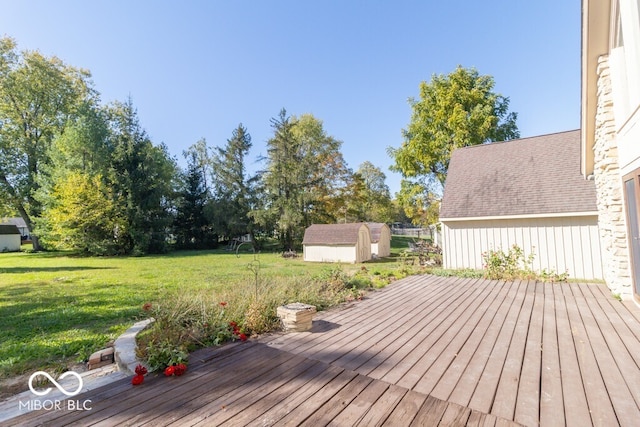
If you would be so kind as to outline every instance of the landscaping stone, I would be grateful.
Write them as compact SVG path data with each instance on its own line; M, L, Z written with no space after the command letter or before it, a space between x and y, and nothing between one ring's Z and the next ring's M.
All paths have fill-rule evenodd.
M114 357L120 371L128 374L133 375L137 365L141 363L136 357L136 350L137 346L136 341L136 335L141 331L147 327L147 325L153 321L153 319L147 319L136 323L117 339L114 344Z
M311 329L312 325L312 319L316 312L316 307L298 302L277 307L277 314L283 324L285 331L302 332Z
M109 347L109 348L98 351L94 353L89 357L88 364L88 369L91 370L114 363L115 359L114 358L114 347Z

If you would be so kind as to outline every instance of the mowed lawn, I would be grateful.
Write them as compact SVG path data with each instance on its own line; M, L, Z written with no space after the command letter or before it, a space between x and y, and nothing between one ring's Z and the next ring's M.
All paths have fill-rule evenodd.
M328 266L316 263L304 263L301 258L287 260L278 254L238 254L220 250L210 251L176 252L164 255L139 257L78 257L57 253L0 253L0 379L38 369L58 369L63 372L70 362L82 362L92 353L116 338L137 320L145 317L141 307L146 302L163 300L179 293L183 295L202 290L223 294L241 287L253 286L256 280L255 267L259 267L258 279L262 284L297 277L309 277L319 273ZM345 272L360 267L344 265Z
M82 257L61 253L0 253L0 380L40 369L64 371L73 363L82 363L93 352L103 348L138 320L146 317L141 308L144 303L161 301L172 296L209 292L214 295L247 294L247 289L254 289L257 279L262 287L297 279L303 280L320 275L330 269L342 268L346 274L352 274L362 269L362 265L333 265L303 262L301 257L289 260L276 253L239 253L217 250L175 252L164 255L137 257ZM382 259L366 266L372 271L379 270L387 273L404 267L397 256L412 238L394 236L392 243L392 258Z

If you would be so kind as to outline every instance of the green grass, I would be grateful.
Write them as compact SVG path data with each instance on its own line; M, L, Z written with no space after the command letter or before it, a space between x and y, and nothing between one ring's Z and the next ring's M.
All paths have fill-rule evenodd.
M137 320L146 317L141 308L144 303L159 301L168 296L208 293L225 296L236 291L247 293L246 287L255 284L255 275L249 265L259 266L259 280L262 286L280 282L294 281L321 275L329 266L321 263L304 263L301 258L285 259L278 254L237 254L220 251L176 252L159 256L133 257L80 257L62 253L0 253L0 379L38 369L66 370L71 363L85 361L91 353L102 348L110 341L116 338ZM376 276L385 277L404 267L393 258L366 265ZM344 271L350 275L361 269L361 265L341 265ZM374 286L384 286L383 282L374 280ZM394 248L396 255L400 249Z

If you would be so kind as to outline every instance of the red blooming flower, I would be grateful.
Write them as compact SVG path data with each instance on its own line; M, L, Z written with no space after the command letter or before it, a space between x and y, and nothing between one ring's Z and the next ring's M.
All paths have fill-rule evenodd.
M225 307L227 304L227 302L220 302L220 304L219 302L220 306Z
M135 373L138 375L144 375L148 373L147 368L139 364L138 364L135 369Z
M144 380L144 376L140 374L138 374L133 377L131 382L134 386L142 384Z
M164 375L166 376L170 376L174 375L175 371L175 367L173 366L168 366L164 371Z
M233 321L231 321L230 323L229 321L229 326L233 328L235 330L237 327L237 323Z
M185 364L181 363L174 366L174 373L176 376L180 376L184 374L186 372L187 368L187 367Z
M243 333L240 333L238 336L241 341L245 341L247 340L247 336Z
M152 307L152 304L147 302L148 303L145 303L142 307L143 310L146 311L150 311Z

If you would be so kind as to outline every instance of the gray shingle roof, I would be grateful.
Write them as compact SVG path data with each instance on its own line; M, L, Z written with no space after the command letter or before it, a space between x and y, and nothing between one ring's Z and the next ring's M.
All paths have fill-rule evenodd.
M580 172L580 130L571 131L484 145L475 146L458 149L452 153L441 206L440 219L497 216L555 214L597 211L595 182L583 178Z
M16 225L10 224L0 224L0 235L13 235L15 234L20 235L19 229L18 229Z
M358 240L358 233L361 227L367 225L363 223L349 223L345 224L313 224L306 229L302 243L306 245L325 245L356 244Z
M367 223L368 226L370 230L372 243L376 243L380 241L381 234L383 227L387 224L383 223Z

